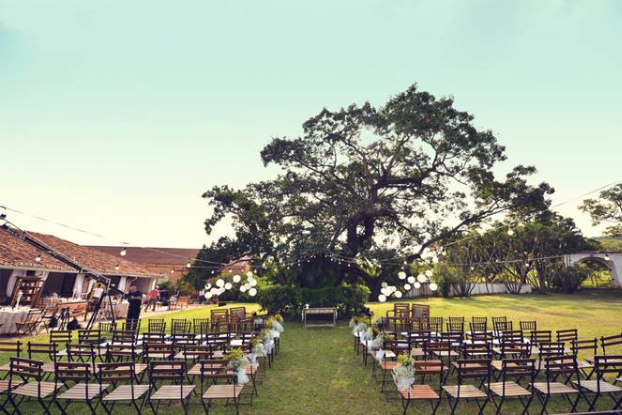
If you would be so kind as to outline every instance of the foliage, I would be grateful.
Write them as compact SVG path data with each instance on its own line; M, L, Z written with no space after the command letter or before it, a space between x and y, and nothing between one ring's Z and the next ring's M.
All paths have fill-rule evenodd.
M594 225L598 225L602 223L612 223L606 229L605 234L612 237L622 237L622 182L608 189L601 191L599 198L601 200L593 199L586 199L580 207L581 210L589 214Z
M314 289L288 286L276 286L260 291L257 297L257 301L269 314L278 313L289 315L299 315L306 303L313 307L337 307L340 316L345 317L354 315L362 312L364 306L369 297L369 288L360 285L358 286L344 285L336 287L326 287Z
M437 265L435 274L435 281L438 286L438 291L443 298L449 298L451 294L451 290L454 285L459 279L459 269L447 264L441 263Z
M576 266L570 266L557 270L553 275L551 281L553 286L566 293L573 293L578 290L582 283L588 279L590 271L589 267L580 264Z
M304 287L365 283L377 293L378 275L383 273L388 259L397 257L396 264L421 258L432 247L496 214L510 211L539 210L547 206L545 196L553 191L545 182L533 188L525 179L536 171L533 167L516 166L502 180L494 176L493 168L505 159L504 149L492 132L475 128L472 114L456 109L452 98L439 98L412 86L379 108L367 103L332 111L325 109L304 123L302 136L294 138L275 138L260 152L264 164L280 166L282 174L272 180L253 183L242 189L233 189L225 185L213 187L203 195L214 211L205 221L206 233L211 234L215 226L225 220L232 221L235 236L221 239L208 250L222 253L227 260L248 257L263 263L274 259L281 271L271 276L281 284L294 284ZM396 252L381 265L372 265L379 252Z

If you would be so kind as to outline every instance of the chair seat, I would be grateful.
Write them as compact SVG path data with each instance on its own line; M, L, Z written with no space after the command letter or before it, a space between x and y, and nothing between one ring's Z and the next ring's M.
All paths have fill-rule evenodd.
M150 400L169 400L184 399L188 397L193 391L195 389L195 385L166 385L158 389L157 392L150 396Z
M103 401L123 401L132 400L132 385L121 385L103 397ZM150 390L148 385L134 385L134 399L138 399Z
M604 381L590 380L585 381L581 381L580 384L581 387L591 392L597 393L599 389L598 390L598 386L600 386L600 392L605 393L617 393L622 392L622 388L609 383ZM579 386L579 382L572 382L575 386Z
M452 350L450 351L443 350L445 351L436 351L432 352L434 356L439 357L455 357L459 356L459 354Z
M413 348L412 350L411 348L410 356L415 357L424 357L425 355L425 354L421 348Z
M89 400L97 397L100 393L100 384L77 384L63 393L57 397L57 399L78 400ZM109 384L101 384L101 390L106 390L109 386Z
M379 364L380 368L383 370L392 370L396 368L399 365L398 362L394 361L381 361Z
M550 395L567 394L574 394L579 392L578 390L571 387L563 383L557 382L550 382ZM533 384L534 388L540 392L545 394L549 393L547 387L547 382L537 382Z
M462 367L465 368L477 368L486 367L480 363L462 363ZM452 364L455 368L458 368L459 366L458 362L453 361Z
M10 370L10 363L0 366L0 372L9 372Z
M426 385L413 385L408 389L398 390L403 399L410 400L424 400L441 399L437 392L433 390L430 386Z
M49 363L45 363L42 367L42 372L47 373L55 373L55 363L53 362L47 362Z
M504 386L503 382L498 382L496 383L491 383L489 388L491 392L499 396L517 397L518 396L530 396L532 393L528 390L515 382L505 382L505 396L503 392Z
M7 380L0 380L0 393L3 393L7 391L9 387L9 381ZM22 383L20 382L13 382L12 387L14 388L20 385Z
M212 385L204 394L202 399L234 399L239 398L241 394L243 389L243 385Z
M248 375L255 375L258 370L259 366L259 364L249 364L245 369L245 373ZM233 372L231 371L227 371L227 374L233 374Z
M34 397L39 397L39 384L41 393L40 397L43 398L47 397L61 387L63 385L58 385L53 382L31 382L18 387L10 392L15 395Z
M450 386L444 386L443 389L447 393L452 397L457 398L457 397L464 398L476 398L474 399L483 398L487 398L487 394L476 387L472 385L452 385Z

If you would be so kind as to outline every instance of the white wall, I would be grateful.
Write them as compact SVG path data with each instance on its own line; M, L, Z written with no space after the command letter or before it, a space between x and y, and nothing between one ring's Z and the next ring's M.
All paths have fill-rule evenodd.
M502 283L474 283L473 288L472 295L480 295L499 294L508 293L507 287ZM414 289L414 288L407 293L406 297L410 298L415 297L419 297L423 295L430 296L431 293L428 287L421 289ZM527 294L532 292L532 287L528 284L521 284L520 290L520 294ZM451 296L454 296L458 293L452 288Z
M612 279L612 287L618 289L622 289L622 253L580 253L568 255L565 258L567 265L574 265L583 261L589 258L600 262L607 267L610 271ZM608 260L604 259L608 256Z

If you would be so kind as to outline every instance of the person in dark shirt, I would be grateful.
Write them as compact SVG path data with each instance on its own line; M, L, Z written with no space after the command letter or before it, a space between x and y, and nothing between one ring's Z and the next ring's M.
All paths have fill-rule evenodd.
M142 302L143 296L142 292L138 291L136 286L132 285L130 288L130 292L126 294L126 299L128 300L129 304L126 321L126 324L129 330L135 330L137 327L138 320L140 316Z

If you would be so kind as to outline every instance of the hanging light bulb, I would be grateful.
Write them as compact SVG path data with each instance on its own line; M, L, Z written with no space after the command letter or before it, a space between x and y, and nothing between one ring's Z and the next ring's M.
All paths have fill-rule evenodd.
M213 271L212 269L211 274L214 275L215 273L214 269Z
M507 236L512 236L514 235L514 231L511 229L509 229L507 233L509 235Z
M175 271L174 269L171 269L171 272L172 274L176 272Z
M42 258L40 254L37 254L36 258L35 259L36 262L41 262Z
M120 265L118 262L115 267L115 270L119 270L120 266Z
M7 214L3 212L3 213L0 214L0 226L4 226L6 224L7 220L6 221Z
M192 265L190 261L186 264L186 266L188 269L192 267Z
M604 259L607 261L611 260L610 259L610 257L608 253L605 253Z
M127 252L127 249L125 248L123 248L120 253L121 256L126 256Z

